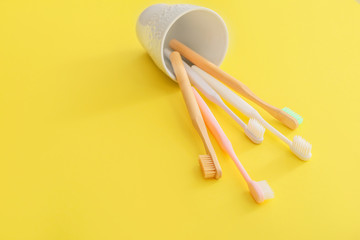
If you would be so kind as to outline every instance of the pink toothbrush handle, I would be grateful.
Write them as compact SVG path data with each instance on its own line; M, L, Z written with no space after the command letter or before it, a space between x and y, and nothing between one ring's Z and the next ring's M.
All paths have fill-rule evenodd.
M205 102L196 90L197 89L193 88L194 95L197 102L206 125L209 129L212 134L215 138L218 143L224 151L228 153L233 160L239 170L247 182L251 181L251 179L247 172L238 159L234 151L231 143L224 132L209 108Z

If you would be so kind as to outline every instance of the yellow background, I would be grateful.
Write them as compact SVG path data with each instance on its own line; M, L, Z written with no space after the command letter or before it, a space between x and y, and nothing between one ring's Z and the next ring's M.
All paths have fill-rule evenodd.
M186 1L213 9L223 17L229 29L230 43L222 68L240 79L262 98L279 107L288 106L304 117L304 123L295 131L288 130L259 108L265 118L287 136L301 135L313 144L313 158L307 163L297 159L282 142L269 132L265 133L265 141L259 146L252 144L237 124L218 107L208 103L231 140L240 159L255 180L267 180L275 192L275 199L258 206L248 193L244 182L231 160L223 154L214 142L223 171L223 177L218 181L202 179L197 159L204 150L201 142L190 122L179 88L155 66L137 40L135 32L135 22L141 11L156 1L91 0L31 1L1 0L0 6L0 240L175 239L360 239L359 219L360 211L360 149L359 145L360 121L360 4L353 0L286 0L268 1L234 0Z

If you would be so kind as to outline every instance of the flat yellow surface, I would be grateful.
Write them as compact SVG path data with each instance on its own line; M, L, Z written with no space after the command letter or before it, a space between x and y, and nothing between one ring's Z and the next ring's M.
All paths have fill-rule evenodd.
M360 239L359 217L360 213L360 149L359 144L360 124L360 4L353 0L286 0L270 1L232 0L190 1L186 2L207 7L219 12L228 25L230 37L229 49L222 68L243 81L259 96L278 107L289 107L304 117L304 122L296 131L290 131L261 109L257 108L269 122L290 138L298 133L313 144L313 157L308 163L297 159L282 142L269 132L265 133L265 141L258 146L251 143L238 125L218 107L208 103L231 140L239 157L251 176L256 180L267 180L275 192L275 199L259 205L254 202L234 164L214 143L223 171L221 180L203 180L197 158L204 151L201 141L191 124L178 86L157 68L136 39L135 22L141 11L156 1L91 0L32 1L2 0L0 5L0 240L203 239Z

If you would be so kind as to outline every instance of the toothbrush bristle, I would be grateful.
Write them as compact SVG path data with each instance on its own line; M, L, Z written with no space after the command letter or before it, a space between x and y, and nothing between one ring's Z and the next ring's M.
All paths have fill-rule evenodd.
M301 124L303 122L303 118L298 114L289 108L285 107L286 108L281 109L288 114L296 119L299 124Z
M311 151L312 145L303 138L300 136L295 136L292 143L291 148L292 151L302 160L309 160L311 156Z
M209 178L215 178L216 176L216 168L213 160L210 155L199 155L199 161L203 174L204 178L208 179Z
M257 182L258 186L260 186L262 190L264 196L264 200L270 199L274 198L274 193L269 185L266 180L261 181Z
M265 130L265 128L261 125L259 121L253 118L250 118L247 127L248 131L252 134L254 138L259 140L263 138Z

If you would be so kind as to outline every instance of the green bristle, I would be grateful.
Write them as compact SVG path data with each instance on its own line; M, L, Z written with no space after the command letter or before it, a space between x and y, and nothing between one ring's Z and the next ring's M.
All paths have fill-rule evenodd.
M290 109L286 107L282 109L283 111L295 118L298 122L300 125L303 121L303 118L301 116Z

